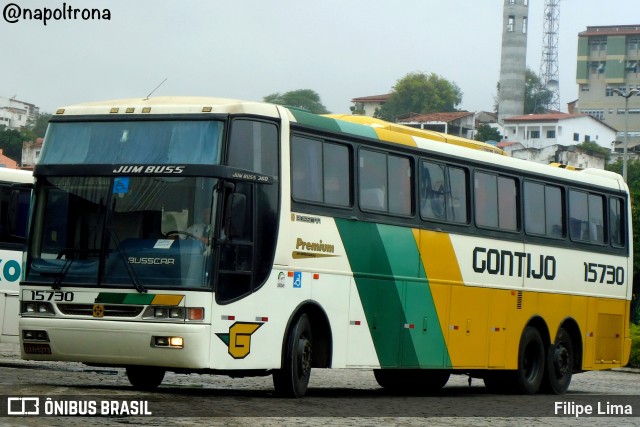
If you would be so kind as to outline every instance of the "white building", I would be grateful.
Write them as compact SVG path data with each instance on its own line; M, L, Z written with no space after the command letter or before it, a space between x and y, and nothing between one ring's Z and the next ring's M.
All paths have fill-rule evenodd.
M15 129L19 129L25 127L30 122L36 120L40 109L33 104L17 100L13 98L6 98L0 97L0 128Z
M534 114L510 117L504 120L504 128L503 139L510 141L517 141L527 148L541 149L554 145L569 146L591 141L604 148L613 149L616 138L616 130L592 116L585 114L551 113L545 114Z
M412 114L407 117L398 119L397 123L420 129L425 129L447 134L460 136L474 140L476 116L474 112L462 111L464 112L450 112L422 114Z
M35 142L28 141L24 141L22 151L22 169L33 170L39 159L42 150L43 144L43 138L37 138Z
M604 156L591 154L574 145L574 146L551 145L543 148L515 148L510 151L510 155L513 157L544 164L558 163L564 165L572 166L580 169L587 168L605 169L605 160Z
M375 114L380 108L389 98L391 94L386 94L382 95L379 95L354 98L350 101L355 104L351 108L352 114L374 117Z

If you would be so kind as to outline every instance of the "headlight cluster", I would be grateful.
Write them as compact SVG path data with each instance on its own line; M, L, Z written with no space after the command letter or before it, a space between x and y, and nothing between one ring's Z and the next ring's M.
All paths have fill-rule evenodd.
M187 307L165 306L148 306L142 314L142 318L146 320L187 321L199 321L204 320L204 308L198 307Z
M183 337L177 336L152 336L151 347L162 348L167 348L180 349L184 348L184 342Z
M43 330L23 330L22 332L23 340L28 341L41 341L48 342L49 340L47 332Z
M54 309L51 303L47 302L39 302L29 301L27 302L22 302L21 311L21 315L34 315L51 316L55 315Z

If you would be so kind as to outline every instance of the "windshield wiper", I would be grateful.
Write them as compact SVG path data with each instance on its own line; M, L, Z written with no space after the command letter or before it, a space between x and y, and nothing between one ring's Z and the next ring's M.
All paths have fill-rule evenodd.
M75 258L66 258L64 264L59 272L52 272L48 274L44 274L45 276L49 275L55 277L55 279L52 285L52 290L60 290L61 288L62 282Z
M108 228L110 236L114 239L116 245L116 249L121 258L127 272L136 290L140 293L147 293L146 289L141 283L135 272L135 270L131 265L128 260L128 256L125 250L120 243L122 243L112 226L109 223Z
M75 255L81 253L85 252L88 254L94 250L88 249L64 248L59 252L58 258L60 258L64 255L66 260L59 271L47 271L39 272L40 276L47 277L51 277L55 278L55 279L52 285L52 289L57 290L61 289L62 283L68 272L72 264L76 259Z

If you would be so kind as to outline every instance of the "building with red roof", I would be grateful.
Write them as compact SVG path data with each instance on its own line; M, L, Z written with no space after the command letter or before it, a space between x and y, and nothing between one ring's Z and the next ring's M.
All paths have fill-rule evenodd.
M431 130L439 132L473 139L475 134L475 126L476 116L474 112L462 111L458 112L449 112L422 114L413 114L404 118L400 118L396 121L400 124L417 128Z
M379 95L369 96L354 98L350 101L355 104L350 108L353 114L363 115L371 117L375 117L377 111L389 98L392 94L385 94Z

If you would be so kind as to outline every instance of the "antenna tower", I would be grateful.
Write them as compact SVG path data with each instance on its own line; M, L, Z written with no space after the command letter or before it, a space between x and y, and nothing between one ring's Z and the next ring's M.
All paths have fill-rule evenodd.
M560 111L559 78L558 55L559 23L559 6L560 0L545 0L544 15L543 44L542 42L542 57L540 69L540 77L544 86L550 93L548 100L543 106L547 111L553 110Z

